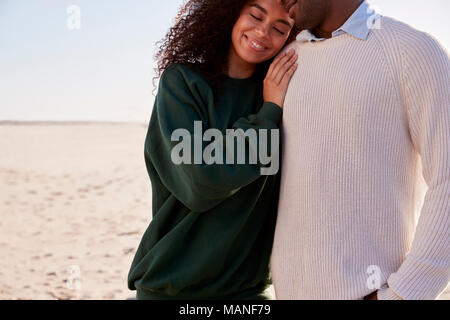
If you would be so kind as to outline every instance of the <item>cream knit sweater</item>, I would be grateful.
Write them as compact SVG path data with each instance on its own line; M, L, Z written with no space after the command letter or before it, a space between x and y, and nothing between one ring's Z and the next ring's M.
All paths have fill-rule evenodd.
M378 299L435 299L443 292L450 280L450 62L448 54L432 37L392 18L381 17L381 28L372 30L367 41L359 40L347 34L323 41L291 44L299 55L299 66L290 84L285 103L282 128L283 140L282 177L278 218L271 264L276 299L360 299L380 287ZM416 225L414 213L417 176L420 161L423 168L420 173L429 187Z

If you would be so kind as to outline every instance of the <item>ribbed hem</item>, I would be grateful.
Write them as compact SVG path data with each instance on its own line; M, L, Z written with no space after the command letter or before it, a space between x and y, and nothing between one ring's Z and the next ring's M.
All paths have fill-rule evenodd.
M388 286L386 285L384 286L378 290L377 295L378 300L404 300L399 296Z
M257 287L238 293L230 295L224 296L204 297L200 297L181 295L167 295L147 290L141 288L136 290L136 299L139 300L270 300L271 298L269 294L265 291L265 287Z
M270 102L264 102L263 106L262 107L258 113L258 115L262 117L267 118L278 124L281 120L283 111L281 107L274 103Z

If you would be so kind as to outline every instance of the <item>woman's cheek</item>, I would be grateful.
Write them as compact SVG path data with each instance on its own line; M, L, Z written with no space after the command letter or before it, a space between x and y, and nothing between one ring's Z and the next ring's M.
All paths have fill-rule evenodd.
M286 40L284 39L280 39L282 40L278 40L274 46L276 48L277 54L280 50L281 52L281 50L286 42L287 38Z

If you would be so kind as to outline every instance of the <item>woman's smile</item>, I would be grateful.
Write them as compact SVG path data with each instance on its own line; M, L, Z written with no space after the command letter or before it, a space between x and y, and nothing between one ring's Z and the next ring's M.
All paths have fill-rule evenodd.
M264 42L252 37L250 37L244 34L244 38L246 41L248 45L248 47L258 53L264 52L269 49L268 48L266 44Z
M274 0L250 0L242 10L233 28L231 36L232 43L230 49L228 63L228 72L238 77L247 77L252 74L257 64L270 60L277 55L286 43L289 36L294 25L294 19L291 18L283 5Z

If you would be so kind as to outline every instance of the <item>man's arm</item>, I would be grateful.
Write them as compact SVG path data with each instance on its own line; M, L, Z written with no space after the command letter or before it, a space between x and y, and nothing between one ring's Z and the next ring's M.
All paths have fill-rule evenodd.
M450 61L447 51L435 40L426 34L417 32L410 35L403 34L399 36L402 52L402 81L401 85L403 98L413 145L421 157L423 166L423 176L429 187L421 212L411 249L399 269L388 278L388 287L378 290L378 299L436 299L446 288L450 280Z

